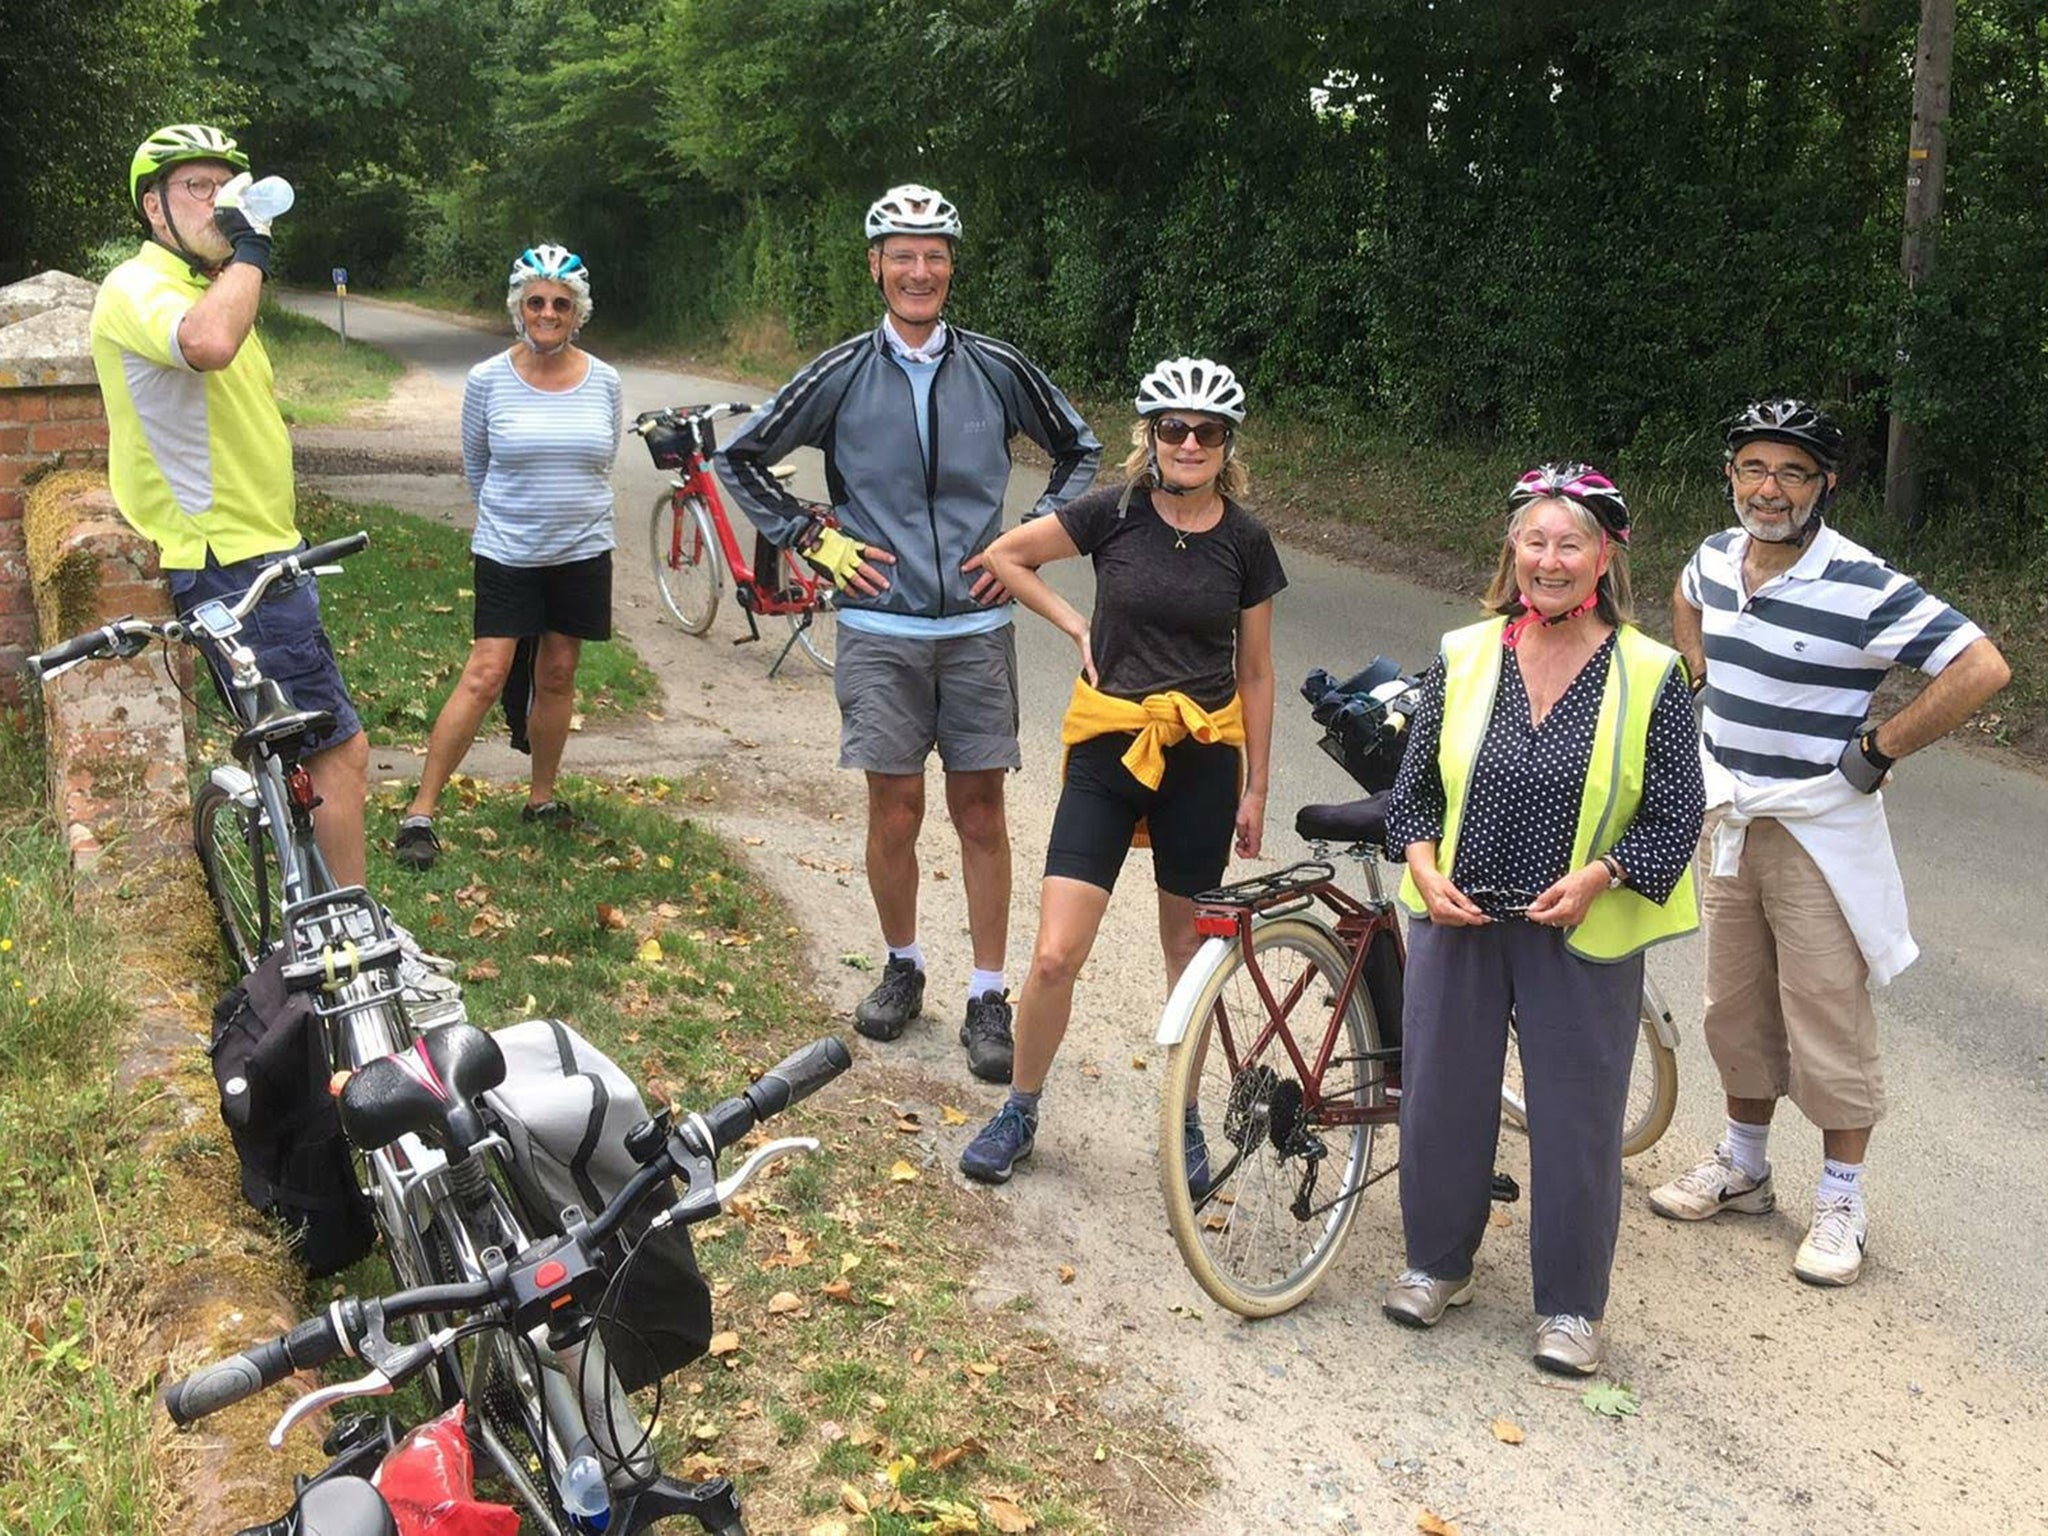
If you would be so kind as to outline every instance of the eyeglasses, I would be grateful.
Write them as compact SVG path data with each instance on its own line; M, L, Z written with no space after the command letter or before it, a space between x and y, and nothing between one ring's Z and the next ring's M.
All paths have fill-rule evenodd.
M211 177L194 175L178 178L167 178L168 184L182 189L189 198L196 202L211 203L220 191L233 177Z
M1158 421L1153 430L1158 440L1169 446L1180 446L1191 434L1203 449L1214 449L1222 446L1230 439L1231 429L1224 422L1212 421L1195 424L1176 417L1167 417Z
M1767 479L1775 478L1782 489L1795 492L1822 478L1822 473L1791 466L1774 469L1762 464L1752 462L1735 465L1732 472L1737 484L1747 487L1758 487Z
M575 300L569 297L557 296L529 295L523 300L523 307L528 313L538 314L550 312L557 314L571 314L575 308Z

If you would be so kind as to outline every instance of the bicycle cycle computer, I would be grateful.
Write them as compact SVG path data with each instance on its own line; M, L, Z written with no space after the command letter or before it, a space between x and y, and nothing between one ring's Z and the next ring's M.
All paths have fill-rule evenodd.
M217 640L224 640L232 637L240 628L239 622L225 604L218 600L209 599L196 606L187 616L190 622L209 636Z

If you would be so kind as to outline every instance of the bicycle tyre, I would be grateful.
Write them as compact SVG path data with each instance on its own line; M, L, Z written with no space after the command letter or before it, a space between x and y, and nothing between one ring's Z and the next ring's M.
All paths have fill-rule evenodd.
M834 671L836 656L836 608L832 606L829 595L809 612L789 615L789 620L799 646L823 672L829 675ZM783 556L787 569L786 586L800 590L799 577L807 577L811 574L798 556L785 550Z
M723 562L707 509L699 496L687 495L678 503L672 491L660 493L650 509L650 564L664 607L687 634L700 635L708 630L717 612L725 580ZM679 529L677 523L686 518L688 524Z
M1175 1244L1194 1279L1216 1303L1243 1317L1260 1319L1292 1310L1315 1290L1343 1248L1371 1172L1378 1125L1315 1127L1312 1116L1299 1114L1301 1085L1292 1060L1276 1039L1232 1071L1229 1061L1247 1050L1269 1016L1239 947L1222 949L1189 1006L1188 1026L1169 1054L1160 1112L1160 1183ZM1330 1007L1349 967L1350 954L1323 923L1299 916L1258 923L1251 943L1271 992L1308 1008L1302 1027L1290 1029L1298 1049L1311 1058L1319 1047ZM1366 1104L1378 1099L1380 1068L1364 1058L1380 1045L1380 1030L1362 985L1350 997L1342 1040L1322 1083L1322 1098ZM1184 1114L1191 1101L1208 1105L1203 1127L1213 1181L1199 1198L1189 1185ZM1310 1164L1334 1161L1337 1171L1321 1187L1306 1219L1290 1209ZM1308 1136L1324 1149L1318 1159L1281 1147L1283 1136L1300 1149ZM1251 1251L1268 1233L1278 1236L1270 1256Z
M240 976L248 975L281 938L278 921L283 881L274 845L260 829L261 812L249 810L216 783L204 784L193 805L193 842L213 908L224 951Z
M1640 1037L1634 1056L1622 1150L1623 1158L1635 1157L1655 1144L1670 1126L1678 1099L1678 1069L1675 1051L1661 1041L1647 988L1638 1013ZM1520 1091L1518 1048L1511 1034L1502 1092L1502 1119L1508 1126L1527 1134L1526 1103Z

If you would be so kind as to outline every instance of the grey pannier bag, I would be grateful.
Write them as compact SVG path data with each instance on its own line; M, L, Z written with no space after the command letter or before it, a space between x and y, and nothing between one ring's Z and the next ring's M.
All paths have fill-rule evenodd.
M625 1134L648 1114L640 1091L619 1065L570 1027L559 1020L531 1020L492 1032L506 1062L505 1081L483 1096L511 1147L515 1192L531 1224L545 1232L560 1232L564 1208L578 1206L587 1220L600 1212L639 1168L625 1149ZM675 1226L642 1241L652 1218L677 1198L672 1179L657 1186L600 1251L614 1272L629 1247L639 1248L620 1291L613 1322L603 1330L607 1358L628 1391L655 1381L704 1354L711 1336L710 1293L696 1265L687 1230Z

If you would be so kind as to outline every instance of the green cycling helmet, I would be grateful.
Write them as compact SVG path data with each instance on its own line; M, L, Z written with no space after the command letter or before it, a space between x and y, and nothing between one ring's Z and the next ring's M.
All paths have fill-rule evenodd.
M250 170L249 158L238 146L234 138L208 125L181 124L162 128L145 139L135 152L130 169L131 200L137 212L141 213L141 197L145 186L164 170L179 163L207 160L223 161L238 171Z

